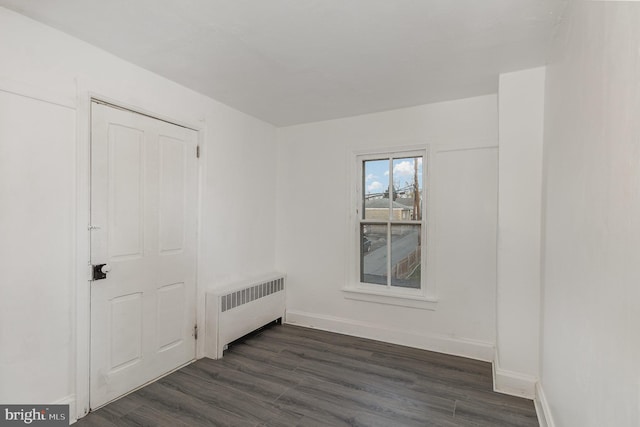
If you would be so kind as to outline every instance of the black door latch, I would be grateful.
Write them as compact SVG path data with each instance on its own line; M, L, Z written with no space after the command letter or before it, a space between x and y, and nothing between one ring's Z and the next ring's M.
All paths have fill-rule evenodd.
M92 269L93 273L92 278L93 281L99 280L106 279L107 275L107 273L110 269L110 267L106 264L98 264L96 265L92 265Z

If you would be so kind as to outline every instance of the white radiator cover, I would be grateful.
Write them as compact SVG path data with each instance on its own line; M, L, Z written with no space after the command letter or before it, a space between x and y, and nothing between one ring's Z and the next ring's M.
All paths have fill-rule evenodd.
M285 318L285 274L275 272L242 280L207 291L206 298L205 356L214 359L222 358L225 346L231 342L279 318Z

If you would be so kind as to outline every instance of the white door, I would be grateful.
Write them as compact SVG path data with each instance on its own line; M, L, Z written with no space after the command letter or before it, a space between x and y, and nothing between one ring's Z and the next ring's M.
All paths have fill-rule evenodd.
M105 279L91 281L91 338L90 407L94 409L194 359L195 355L195 318L197 161L196 157L197 135L195 131L125 110L121 110L93 102L92 107L91 172L91 263L106 272Z

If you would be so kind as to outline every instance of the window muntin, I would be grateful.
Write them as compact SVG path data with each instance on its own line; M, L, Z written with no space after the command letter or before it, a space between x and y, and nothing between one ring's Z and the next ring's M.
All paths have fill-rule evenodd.
M425 199L423 166L426 155L425 151L392 153L370 156L358 156L360 174L359 203L362 212L358 219L359 257L360 261L359 280L361 284L393 290L422 290L425 234L424 213Z

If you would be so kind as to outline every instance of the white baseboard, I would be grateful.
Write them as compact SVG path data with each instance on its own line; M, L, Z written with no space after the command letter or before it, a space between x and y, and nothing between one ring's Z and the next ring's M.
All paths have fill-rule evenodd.
M493 362L493 375L494 391L501 393L534 400L536 393L536 388L537 378L533 376L503 369L500 366L499 359L496 352Z
M342 318L292 310L287 310L285 319L285 323L370 339L411 347L484 361L492 362L494 354L494 344L487 342L463 338L455 338L447 336L427 333L421 334L395 329L384 328L374 324Z
M555 423L553 420L548 402L545 395L544 391L540 382L536 383L536 396L534 400L535 407L539 422L541 427L555 427Z
M76 398L74 394L65 397L54 402L52 404L61 405L69 405L69 424L73 424L77 421L76 406Z

